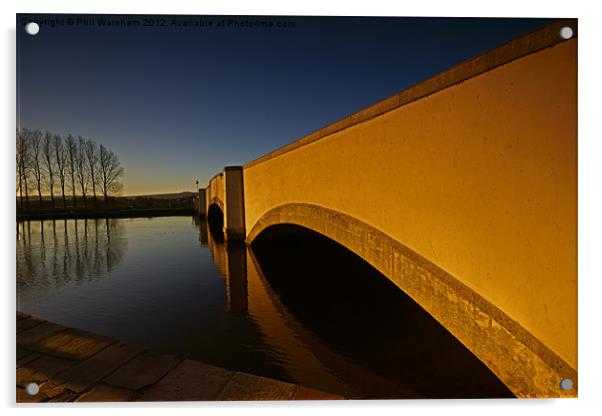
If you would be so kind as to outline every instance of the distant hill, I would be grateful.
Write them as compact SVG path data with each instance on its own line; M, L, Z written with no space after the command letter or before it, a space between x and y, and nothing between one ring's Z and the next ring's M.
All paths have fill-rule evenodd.
M176 199L192 197L196 195L196 192L184 191L177 193L160 194L142 195L130 195L121 197L121 198L132 199L138 198L155 199Z

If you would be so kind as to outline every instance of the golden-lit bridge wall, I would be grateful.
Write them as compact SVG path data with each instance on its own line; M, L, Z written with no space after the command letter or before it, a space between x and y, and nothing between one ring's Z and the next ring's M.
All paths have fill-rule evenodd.
M205 201L208 206L204 209L206 214L208 210L208 207L212 204L217 204L223 211L224 209L225 194L224 183L224 175L222 171L211 179L208 186L206 190L206 194Z
M267 226L282 223L299 224L331 237L365 259L412 297L472 351L518 396L576 396L577 384L577 21L559 21L471 60L244 166L244 220L249 244ZM569 24L576 35L570 40L560 39L559 28ZM559 388L561 378L571 378L575 387L568 392ZM365 308L378 299L366 299Z
M229 166L224 168L224 171L214 176L205 190L200 190L196 201L204 201L205 204L204 209L199 207L199 216L206 216L209 212L209 207L216 204L220 209L224 218L224 223L223 227L224 237L228 240L245 241L245 234L243 188L243 169L239 166Z

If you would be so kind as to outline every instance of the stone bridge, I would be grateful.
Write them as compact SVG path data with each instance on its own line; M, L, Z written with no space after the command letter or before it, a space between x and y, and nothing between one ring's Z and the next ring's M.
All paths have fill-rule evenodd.
M577 393L577 20L561 20L511 41L240 167L227 167L199 191L199 215L217 218L227 240L252 242L264 229L281 224L295 224L328 236L368 262L410 296L479 358L519 397L575 397ZM574 31L566 40L559 33L567 25ZM565 390L560 387L562 379L572 379L572 388Z

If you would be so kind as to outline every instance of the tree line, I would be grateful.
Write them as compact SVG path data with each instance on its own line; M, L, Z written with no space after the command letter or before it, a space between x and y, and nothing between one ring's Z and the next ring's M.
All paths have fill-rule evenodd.
M62 207L66 208L69 200L74 208L78 208L78 197L84 208L88 208L89 203L98 208L98 195L102 197L105 207L109 207L110 197L119 193L123 188L122 179L125 173L117 155L102 144L98 145L94 140L74 136L70 134L65 137L47 131L43 133L38 130L23 129L17 129L16 156L16 173L18 198L21 207L30 207L30 199L37 199L40 207L42 206L42 193L49 194L52 208L57 208L62 203Z

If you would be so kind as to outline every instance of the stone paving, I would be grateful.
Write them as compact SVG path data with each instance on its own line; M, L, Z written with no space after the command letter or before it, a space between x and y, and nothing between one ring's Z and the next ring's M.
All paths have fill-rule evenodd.
M298 385L217 367L200 362L165 354L158 354L140 346L111 339L103 336L49 322L21 312L17 312L16 402L20 403L37 402L119 402L142 401L204 401L291 400L338 400L342 397ZM30 382L39 385L39 393L30 396L25 389Z

